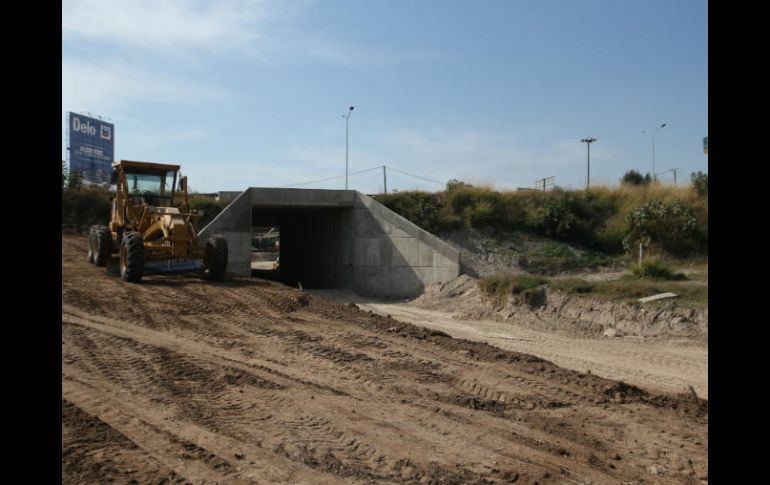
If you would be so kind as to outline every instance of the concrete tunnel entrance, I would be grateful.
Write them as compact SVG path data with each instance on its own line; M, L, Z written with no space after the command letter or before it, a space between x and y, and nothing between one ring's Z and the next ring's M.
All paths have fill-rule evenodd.
M427 285L450 280L459 274L459 254L456 249L415 225L364 194L350 190L282 189L252 187L239 194L211 223L199 232L201 244L215 233L227 237L229 248L227 273L259 276L309 288L349 288L366 297L403 298L418 296ZM278 272L265 269L252 272L252 254L255 227L262 231L275 226L280 233L280 260Z
M344 279L336 262L343 260L342 228L345 212L352 212L352 208L334 208L311 206L302 207L298 206L290 207L252 206L252 241L256 234L268 234L269 240L271 230L279 244L271 253L270 243L262 243L262 257L253 259L278 261L276 270L265 264L251 264L251 276L279 281L294 286L300 283L306 288L336 288L344 286ZM270 228L266 233L263 228Z

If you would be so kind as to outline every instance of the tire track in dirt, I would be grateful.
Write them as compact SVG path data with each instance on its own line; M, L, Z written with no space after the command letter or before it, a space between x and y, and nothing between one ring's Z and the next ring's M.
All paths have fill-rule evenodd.
M62 399L62 484L80 484L86 482L95 469L106 476L119 477L127 482L142 483L184 483L185 479L116 430L101 420L85 412L69 401Z
M661 344L649 344L626 341L622 339L604 340L578 338L530 329L510 323L487 320L474 321L453 319L451 314L411 307L399 304L361 303L362 308L394 316L408 322L447 332L456 337L488 342L506 349L523 352L530 352L563 366L580 371L590 369L593 373L610 378L621 379L646 387L672 392L681 392L693 385L699 396L708 397L707 351L699 347L684 348Z
M147 405L120 389L112 389L120 399L106 397L101 389L95 389L74 380L65 379L62 384L62 391L65 398L118 431L170 468L177 474L190 481L204 480L208 483L251 483L280 481L287 482L296 479L304 483L314 483L318 478L296 463L281 459L257 447L216 434L189 422L180 423L171 415L148 409ZM238 456L251 457L249 471L234 464Z
M215 285L199 279L149 279L147 285L126 285L75 255L78 244L63 245L62 386L64 400L128 441L73 440L64 446L74 456L83 451L116 453L140 474L155 471L194 482L225 483L504 483L618 483L625 482L696 483L707 474L707 405L680 397L652 394L592 375L562 369L543 359L469 342L314 297L273 283L237 278ZM102 482L106 476L92 469L83 481ZM72 436L87 434L85 420L71 429ZM185 307L185 299L207 300ZM647 468L653 464L661 475L651 475Z
M180 359L169 359L169 351L162 347L158 352L170 361L161 375L146 382L133 383L133 388L142 388L153 387L153 395L163 395L163 388L168 388L165 395L170 396L160 401L165 402L171 401L185 403L182 410L177 412L177 418L194 421L213 432L228 433L222 425L221 411L218 425L206 420L211 413L206 414L199 412L194 404L189 403L190 395L197 394L206 402L208 408L217 408L215 402L222 399L211 393L219 387L209 384L206 390L195 385L196 381L189 382L189 376L197 376L196 380L210 382L214 379L211 373L195 364L180 361ZM346 462L361 474L388 478L387 471L378 475L368 470L363 464L367 459L371 459L374 452L363 455L356 454L359 443L354 436L335 434L345 446L326 446L320 456L329 458L329 453L340 458L346 458ZM275 450L281 451L292 450L287 456L305 456L309 450L296 447L296 442L311 442L320 443L329 442L329 437L312 432L314 428L310 427L298 438L296 433L289 432L287 436L270 447ZM132 343L128 337L116 337L109 334L102 339L124 349L131 347ZM186 393L176 389L173 383L180 378L187 378L185 386L191 388ZM150 339L145 344L134 342L134 346L140 347L143 353L150 354L150 350L147 345ZM107 361L97 365L100 371L117 364ZM129 384L107 372L106 377L124 385ZM543 435L529 441L542 444ZM139 328L139 332L145 334L155 333L151 330ZM98 324L91 322L90 328L96 329ZM302 458L311 462L317 458ZM70 323L72 319L67 319L65 314L65 323ZM353 447L353 452L347 451L347 447ZM521 430L522 434L528 434L527 430ZM372 450L368 445L363 448ZM82 325L85 321L77 322ZM415 437L414 441L421 441ZM438 467L436 473L442 469ZM168 382L172 384L159 384ZM522 454L528 454L522 450Z

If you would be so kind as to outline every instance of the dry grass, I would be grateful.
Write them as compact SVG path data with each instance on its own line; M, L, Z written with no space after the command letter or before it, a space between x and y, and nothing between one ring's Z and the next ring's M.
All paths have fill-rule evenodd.
M432 232L465 228L472 229L491 227L501 231L514 230L526 230L590 249L611 254L623 253L623 238L629 231L629 214L655 199L666 205L677 199L691 209L697 222L697 239L687 251L707 251L708 217L708 196L699 196L691 186L658 185L654 186L594 186L590 190L508 191L497 191L491 184L476 186L462 186L452 190L433 193L423 192L403 192L376 197L386 206L420 226Z
M504 297L513 294L520 294L526 291L548 283L547 279L528 275L516 275L502 273L482 278L478 282L479 286L483 293L489 296L500 297Z
M678 295L676 301L678 305L686 308L705 309L708 305L708 285L687 281L671 281L641 280L632 275L628 275L619 279L599 282L591 282L576 278L551 281L549 285L552 289L557 289L570 293L594 297L606 300L632 303L641 298L654 295L659 293L672 292Z

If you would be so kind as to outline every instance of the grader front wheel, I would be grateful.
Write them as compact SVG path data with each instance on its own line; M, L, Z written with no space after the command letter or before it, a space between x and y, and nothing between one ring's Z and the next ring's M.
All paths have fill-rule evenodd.
M128 282L137 283L141 281L144 270L144 242L142 234L137 232L129 232L123 238L120 250L120 273L123 280Z

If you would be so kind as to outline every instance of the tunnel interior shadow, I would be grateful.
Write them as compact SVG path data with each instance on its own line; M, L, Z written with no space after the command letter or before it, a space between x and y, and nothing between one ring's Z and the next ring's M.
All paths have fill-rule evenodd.
M251 276L280 282L294 287L339 289L348 288L363 296L399 298L416 296L424 290L423 280L431 278L433 259L419 254L419 246L416 239L373 216L369 211L361 207L277 207L253 206L252 211L252 228L280 227L280 261L277 270L251 268Z

